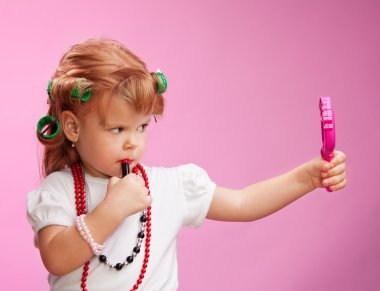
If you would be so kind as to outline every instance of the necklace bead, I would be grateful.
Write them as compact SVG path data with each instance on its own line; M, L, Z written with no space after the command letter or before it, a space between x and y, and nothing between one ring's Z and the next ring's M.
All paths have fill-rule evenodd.
M122 269L125 265L120 263L117 263L115 267L117 269L115 270L119 270L118 271Z
M105 255L100 255L99 258L100 262L105 263L107 259Z

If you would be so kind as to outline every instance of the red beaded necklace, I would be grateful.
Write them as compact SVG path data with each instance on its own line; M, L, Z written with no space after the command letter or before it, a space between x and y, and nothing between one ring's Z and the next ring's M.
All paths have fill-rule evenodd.
M84 177L81 166L78 162L71 167L71 169L74 181L75 191L75 199L77 214L79 216L87 213L86 196ZM146 237L145 246L145 254L142 268L141 269L139 277L136 282L131 291L137 290L143 279L148 265L150 250L151 226L151 206L147 206L147 211ZM139 164L134 167L132 172L137 175L139 171L140 172L145 183L145 186L148 190L148 195L150 195L149 184L147 175L144 168ZM87 282L88 273L90 261L86 261L84 265L82 274L81 285L82 291L88 291L86 282Z

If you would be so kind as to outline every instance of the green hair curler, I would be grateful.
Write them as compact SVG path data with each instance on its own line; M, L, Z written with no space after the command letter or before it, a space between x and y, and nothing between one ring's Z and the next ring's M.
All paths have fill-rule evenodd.
M58 133L60 130L60 125L59 121L55 117L48 115L43 117L38 121L37 126L37 131L39 135L43 138L48 139L54 138ZM48 129L50 129L54 132L49 135L47 135L45 134Z
M159 94L163 94L167 89L168 84L167 80L165 76L161 71L157 70L155 74L160 78L163 84L163 87L162 85L159 81L157 84L158 88L158 92Z
M92 92L91 87L89 87L85 88L81 95L80 93L79 95L79 89L77 86L72 92L72 96L71 94L72 99L77 100L81 100L79 101L85 102L89 100L91 96ZM77 81L79 85L82 81L86 81L87 80L82 78L77 80Z

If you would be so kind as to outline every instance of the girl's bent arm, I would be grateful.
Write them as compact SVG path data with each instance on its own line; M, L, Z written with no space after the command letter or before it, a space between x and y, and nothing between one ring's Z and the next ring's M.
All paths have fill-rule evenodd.
M92 250L86 241L80 235L75 225L70 227L56 226L49 226L45 227L38 232L38 246L40 250L41 257L44 264L49 273L58 276L64 275L74 270L82 265L93 256ZM108 211L106 203L101 203L96 209L85 217L85 222L89 229L94 239L97 243L102 244L106 239L117 227L121 223L122 219L116 215L112 216L112 211Z
M85 222L95 242L102 245L108 237L112 234L125 218L142 210L151 204L151 198L148 194L148 190L144 185L144 181L139 179L135 174L130 174L122 178L112 177L109 181L105 198L92 212L85 217ZM54 275L61 276L74 270L82 265L93 256L92 250L86 241L83 240L75 225L70 227L48 226L40 230L38 234L38 243L42 260L47 270Z

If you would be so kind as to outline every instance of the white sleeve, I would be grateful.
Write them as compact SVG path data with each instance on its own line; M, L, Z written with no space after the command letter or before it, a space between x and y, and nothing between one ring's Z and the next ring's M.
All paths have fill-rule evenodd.
M186 208L185 225L190 226L188 227L196 228L200 226L204 220L207 214L216 188L216 184L211 181L206 171L199 167L193 164L186 164L188 165L179 166L179 170L183 188L185 199Z
M73 225L75 218L75 206L62 185L59 181L50 179L51 186L59 186L53 190L49 187L43 186L36 190L29 192L27 198L27 218L34 231L35 235L37 235L38 231L44 227L50 225L54 225L69 226Z

